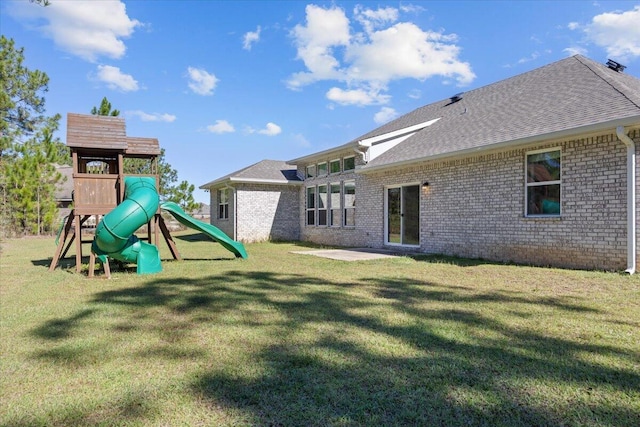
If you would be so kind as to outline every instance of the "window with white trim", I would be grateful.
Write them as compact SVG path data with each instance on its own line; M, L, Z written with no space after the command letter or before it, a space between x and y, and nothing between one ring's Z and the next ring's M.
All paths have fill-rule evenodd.
M317 226L327 226L327 211L328 203L327 184L318 185L317 189L318 193L317 202Z
M307 179L315 177L316 173L316 168L315 164L311 165L308 165L306 168L306 177Z
M327 162L317 163L317 176L326 176L327 174Z
M230 188L218 189L218 219L229 219L229 198Z
M311 226L316 224L316 218L315 209L316 205L315 200L315 187L306 187L306 224Z
M329 225L335 227L339 227L341 224L341 186L339 182L330 184L330 199L329 197L330 212Z
M355 156L351 156L347 157L343 157L343 170L346 171L350 171L355 169Z
M351 226L351 227L355 226L355 181L344 181L343 186L343 225L347 227Z
M561 150L548 150L532 152L526 154L526 171L525 212L526 216L559 216L561 212Z
M334 159L336 160L331 160L329 164L329 170L330 174L336 174L341 172L341 163L340 159Z

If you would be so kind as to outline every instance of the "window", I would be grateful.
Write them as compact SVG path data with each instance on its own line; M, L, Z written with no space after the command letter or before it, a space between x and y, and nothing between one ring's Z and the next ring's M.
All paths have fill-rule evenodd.
M341 170L340 159L338 159L330 161L329 168L331 174L336 174L341 172Z
M229 219L229 195L230 189L227 188L218 190L218 219Z
M327 184L323 185L318 185L317 213L317 225L322 226L327 226L327 201L328 203L327 194Z
M330 226L340 226L341 224L340 216L341 206L341 188L340 183L330 183L330 197L329 201L330 207Z
M306 168L306 179L315 177L316 173L316 169L315 165L308 165Z
M323 163L318 163L317 168L317 175L320 176L326 176L327 174L327 163L325 162L321 162Z
M343 226L355 226L355 181L344 181L344 189L343 222Z
M343 170L346 171L354 170L355 168L355 157L353 156L349 156L351 157L345 157L343 160Z
M560 215L561 199L561 153L559 149L553 151L535 152L526 154L526 204L526 216L556 216Z
M306 220L307 225L315 225L316 221L315 220L315 187L307 187L306 192L306 202L307 222Z

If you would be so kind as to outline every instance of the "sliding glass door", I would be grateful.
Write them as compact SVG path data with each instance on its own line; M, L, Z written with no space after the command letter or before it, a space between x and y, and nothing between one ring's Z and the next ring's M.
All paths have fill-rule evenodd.
M387 244L407 245L418 246L420 243L420 185L407 185L405 186L391 187L386 189L385 199L386 211L386 234L385 239Z

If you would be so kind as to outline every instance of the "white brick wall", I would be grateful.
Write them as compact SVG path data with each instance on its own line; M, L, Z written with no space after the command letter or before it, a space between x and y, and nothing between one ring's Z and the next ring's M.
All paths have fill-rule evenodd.
M299 219L300 212L299 199L299 186L293 185L251 184L238 184L236 188L238 209L237 228L238 226L237 239L244 242L252 242L270 240L299 240L300 236Z
M218 219L218 191L212 188L210 197L211 215L211 224L219 228L232 238L245 243L272 240L299 240L300 235L299 222L300 209L299 204L299 189L297 185L247 184L239 183L234 185L235 193L231 193L229 203L229 219ZM234 236L234 226L237 228Z

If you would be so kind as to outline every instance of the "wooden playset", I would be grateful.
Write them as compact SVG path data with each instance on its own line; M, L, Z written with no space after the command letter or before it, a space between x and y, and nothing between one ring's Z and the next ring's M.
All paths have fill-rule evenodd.
M160 150L158 139L151 138L128 137L126 133L125 120L119 117L88 115L69 113L67 119L67 145L71 151L73 166L73 208L66 220L59 236L57 248L48 270L53 271L75 241L76 272L80 272L82 268L82 243L93 243L94 235L83 236L83 225L92 217L97 218L106 215L123 202L125 195L125 178L124 167L125 159L136 159L140 162L147 162L149 174L139 175L129 174L125 176L142 176L155 178L157 192L159 184L158 161ZM174 259L181 259L175 244L158 208L153 217L147 224L146 242L159 242L159 231L161 231ZM96 254L91 250L88 276L93 276ZM111 276L108 262L103 262L106 276Z

